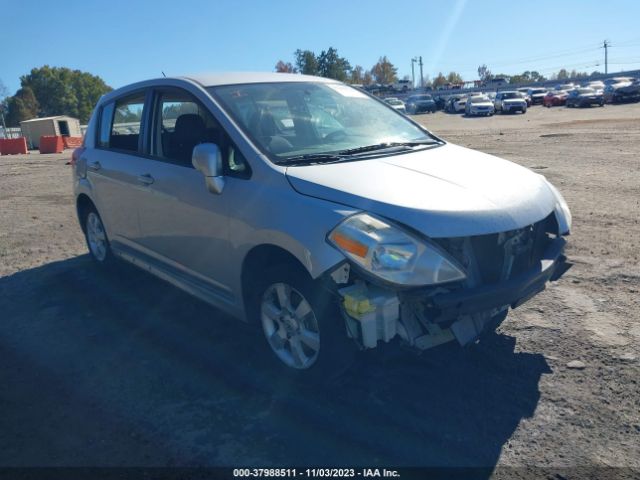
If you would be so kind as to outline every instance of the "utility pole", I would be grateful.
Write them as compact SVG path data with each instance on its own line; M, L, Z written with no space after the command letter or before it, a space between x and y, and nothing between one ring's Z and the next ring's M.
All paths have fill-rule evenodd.
M424 86L423 71L423 67L422 56L419 56L420 77L420 84L421 90Z
M416 61L417 63L417 58L415 57L414 56L411 60L412 79L412 88L415 88L415 75L414 68Z
M604 50L605 54L605 74L608 74L608 47L610 46L607 40L604 40L603 45Z

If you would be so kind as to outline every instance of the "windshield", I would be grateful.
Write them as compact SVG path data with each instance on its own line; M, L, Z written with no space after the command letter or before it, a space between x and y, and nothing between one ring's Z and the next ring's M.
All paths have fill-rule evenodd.
M473 104L478 103L483 103L490 102L489 98L488 97L480 96L474 96L469 99L469 102Z
M519 92L506 92L502 94L504 100L505 99L517 99L522 98L522 94Z
M596 92L593 89L589 88L582 88L577 90L579 94L592 94Z
M432 96L430 95L419 95L411 97L412 100L417 101L425 101L432 100Z
M278 82L271 83L217 86L208 88L227 112L268 156L276 163L286 164L288 159L300 158L301 156L340 153L373 145L415 142L435 142L434 138L400 114L358 90L343 84L307 82Z

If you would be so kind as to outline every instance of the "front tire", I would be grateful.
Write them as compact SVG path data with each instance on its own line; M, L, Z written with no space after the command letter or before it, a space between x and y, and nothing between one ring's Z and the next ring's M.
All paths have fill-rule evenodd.
M313 281L305 270L296 265L288 264L269 268L253 286L249 308L252 318L262 331L264 350L276 368L291 376L295 376L301 379L326 379L333 378L347 369L351 364L356 348L355 343L347 337L344 321L336 300L318 281Z

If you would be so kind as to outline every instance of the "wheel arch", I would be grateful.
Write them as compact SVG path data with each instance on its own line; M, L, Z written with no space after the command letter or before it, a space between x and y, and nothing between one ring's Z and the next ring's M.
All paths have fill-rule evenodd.
M274 244L261 244L253 247L245 256L242 263L241 272L241 278L242 298L245 306L250 297L252 284L253 275L258 275L267 269L277 265L287 264L294 268L299 270L312 278L311 274L304 264L293 254L287 250Z

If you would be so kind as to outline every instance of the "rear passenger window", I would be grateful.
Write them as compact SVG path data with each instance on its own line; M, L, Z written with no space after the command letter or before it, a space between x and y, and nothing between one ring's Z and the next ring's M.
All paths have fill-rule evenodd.
M144 92L133 96L116 101L112 127L110 136L109 147L113 149L137 152L138 150L139 140L144 107L145 96Z

